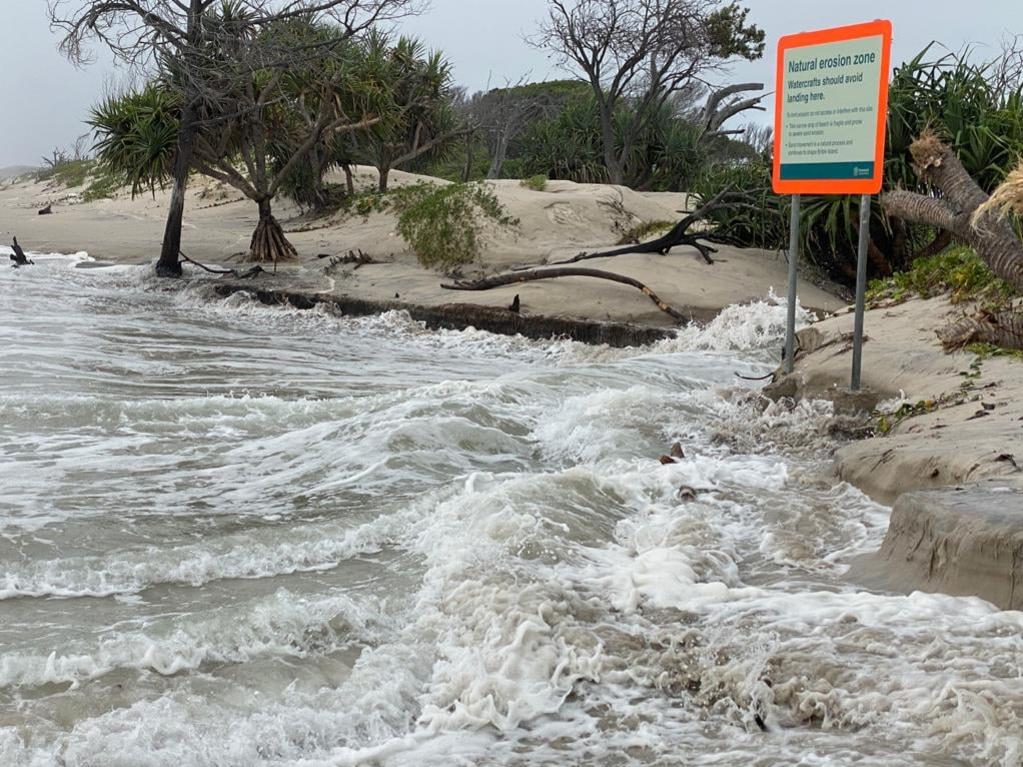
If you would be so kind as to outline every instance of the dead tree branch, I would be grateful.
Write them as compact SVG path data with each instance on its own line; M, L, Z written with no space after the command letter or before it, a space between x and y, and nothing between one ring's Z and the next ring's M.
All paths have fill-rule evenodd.
M688 322L687 317L667 304L643 283L630 277L600 270L577 267L564 267L508 273L469 282L464 281L448 284L442 284L442 288L453 290L482 291L513 284L563 277L588 277L607 280L637 288L642 292L662 311L681 323Z
M733 244L731 239L711 231L688 232L690 228L716 210L746 206L745 196L726 188L705 202L678 222L668 233L651 241L629 245L606 251L591 253L581 253L569 259L551 263L551 265L569 264L591 259L612 257L629 254L654 253L665 255L674 247L687 245L695 248L707 264L714 264L711 254L718 251L706 243L725 244Z

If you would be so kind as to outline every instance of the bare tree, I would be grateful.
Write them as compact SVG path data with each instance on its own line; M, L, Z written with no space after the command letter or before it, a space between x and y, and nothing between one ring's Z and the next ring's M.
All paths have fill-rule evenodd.
M765 111L760 104L764 94L743 98L738 95L750 91L763 91L764 83L738 83L711 92L699 117L699 124L701 131L700 140L706 142L721 137L744 134L747 128L726 129L723 124L737 115L750 110Z
M499 177L511 142L532 122L553 116L561 102L552 92L537 87L525 85L521 80L515 84L475 94L466 107L471 121L484 136L491 161L486 178L494 179Z
M223 110L206 108L223 100L225 83L222 54L229 41L211 38L228 30L240 37L256 35L271 24L301 18L312 21L328 17L344 31L344 36L353 36L377 23L406 15L416 10L416 0L235 0L229 8L237 23L227 26L208 23L220 0L47 0L51 27L63 35L59 49L76 65L90 62L89 46L96 43L106 47L132 70L150 75L161 69L173 71L172 81L181 92L181 107L173 171L173 188L161 253L155 269L161 276L181 276L179 257L187 178L194 159L196 137L208 112L223 120ZM294 64L293 57L276 62L260 61L260 67L286 69ZM228 84L230 93L235 92L238 82Z
M566 69L581 75L591 84L598 109L605 162L612 183L623 183L625 159L648 124L674 94L701 80L734 58L758 59L764 50L764 31L746 23L748 11L737 3L720 0L549 0L548 15L532 42L535 46L552 50ZM622 133L616 143L615 116L620 107L628 105Z
M998 93L1006 93L1018 90L1023 86L1023 34L1004 35L1001 42L1001 54L989 65L988 77L993 89Z

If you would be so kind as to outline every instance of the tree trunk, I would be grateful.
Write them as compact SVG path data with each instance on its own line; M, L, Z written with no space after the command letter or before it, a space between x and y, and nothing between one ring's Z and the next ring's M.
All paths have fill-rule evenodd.
M194 105L187 100L183 107L179 127L173 173L174 181L160 257L156 265L156 274L161 277L181 277L182 271L179 256L181 249L181 238L186 191L190 166L192 161L196 119Z
M462 183L468 183L471 179L475 157L474 144L474 136L471 132L466 135L466 150L465 161L461 177Z
M946 230L940 230L929 244L925 246L913 256L913 260L931 257L937 255L947 248L953 241L952 233Z
M973 318L965 318L938 331L939 338L946 350L955 350L972 343L989 343L1000 347L1014 349L1023 349L1023 314L1015 310L1008 310L1003 312L991 313L983 311Z
M258 200L259 212L259 221L250 243L249 260L255 262L271 262L275 264L279 261L295 260L298 256L296 249L287 239L281 227L272 214L270 200Z
M508 144L507 134L502 130L496 142L493 155L487 177L489 179L496 179L500 177L501 171L506 157Z
M1023 245L1010 225L1004 220L990 213L983 213L978 221L973 221L973 215L989 198L969 175L951 149L932 135L924 135L910 146L919 177L941 191L941 199L897 189L884 195L882 204L890 214L909 220L947 230L971 246L992 271L1019 291L1023 293Z
M600 110L601 129L605 163L609 176L609 183L620 185L624 183L624 173L621 161L616 153L612 115L601 105Z
M329 202L324 183L327 161L326 153L321 147L315 146L309 151L309 161L311 173L311 188L310 201L314 211L324 211L328 206Z
M378 191L385 194L388 190L390 167L382 167L378 169L379 173Z
M181 249L181 235L188 177L193 155L198 116L196 112L197 101L191 87L186 89L178 131L176 152L173 172L174 182L160 255L155 270L157 275L163 277L181 277L182 271L179 256ZM195 47L199 42L203 12L203 0L190 0L187 16L187 29L188 45Z
M355 194L354 176L350 165L346 164L343 168L346 180L346 187L349 196L354 196Z

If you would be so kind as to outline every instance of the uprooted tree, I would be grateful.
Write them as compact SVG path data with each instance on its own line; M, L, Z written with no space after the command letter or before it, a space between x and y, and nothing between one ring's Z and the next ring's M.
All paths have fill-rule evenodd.
M61 51L77 64L88 63L90 45L97 42L106 47L135 74L149 79L155 71L174 72L167 80L179 96L179 111L169 172L173 188L157 272L160 276L180 276L181 233L188 176L193 167L197 136L204 125L226 121L232 95L255 75L242 66L239 80L229 78L224 56L243 42L251 42L270 26L294 20L332 22L340 31L340 37L349 38L379 22L395 19L415 11L416 0L172 0L47 0L51 26L62 33ZM275 56L259 57L259 71L287 71L299 60L304 61L317 55L317 48L301 48L285 52L280 48ZM229 16L232 23L222 23Z
M910 147L917 175L935 192L929 195L897 189L885 194L881 202L888 213L913 222L929 225L970 245L996 276L1002 279L1017 292L1023 294L1023 244L1006 215L1012 211L1023 212L1023 167L1014 172L991 196L987 195L967 172L954 152L933 133L925 132ZM1023 313L1012 307L994 312L984 310L938 331L945 348L957 348L972 342L987 342L1010 348L1023 349Z

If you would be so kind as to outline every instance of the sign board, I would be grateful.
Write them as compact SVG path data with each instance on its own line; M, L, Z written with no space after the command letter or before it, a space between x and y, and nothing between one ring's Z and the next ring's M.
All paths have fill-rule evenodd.
M882 185L892 26L888 20L867 23L782 37L778 44L773 181L773 191L782 194L877 194Z

